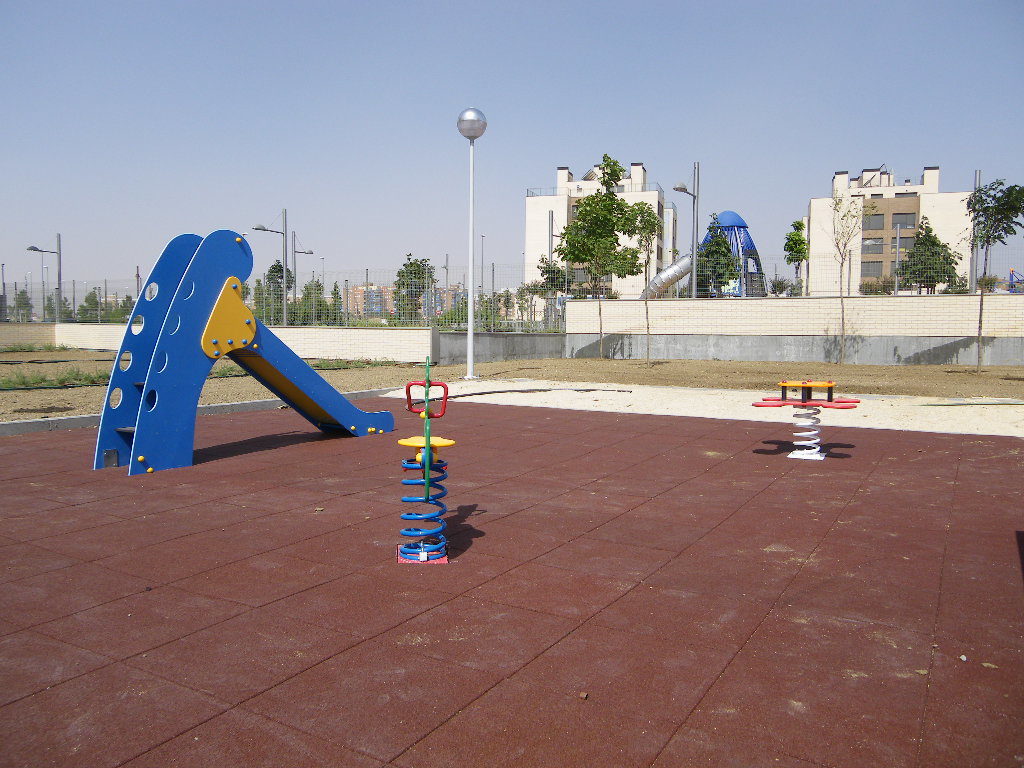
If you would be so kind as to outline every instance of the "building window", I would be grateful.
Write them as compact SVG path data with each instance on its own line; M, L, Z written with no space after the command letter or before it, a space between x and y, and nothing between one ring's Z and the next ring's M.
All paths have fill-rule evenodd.
M870 197L874 199L881 198L885 197L883 196L885 195L878 193L874 194L871 194Z
M861 246L861 254L879 254L883 253L883 248L884 242L883 238L863 238Z
M898 224L903 228L911 229L916 228L916 213L892 213L892 227L895 228Z
M900 252L905 252L911 250L914 246L916 237L901 236L899 239L899 248ZM895 252L897 247L897 238L893 237L891 243L891 248L892 252Z
M904 198L910 198L919 196L914 192L895 192L895 197L899 198L903 197Z
M862 228L865 230L880 230L884 228L884 214L879 213L877 214L868 214L863 216Z
M883 262L879 261L862 261L861 266L861 279L874 278L881 278L883 271Z

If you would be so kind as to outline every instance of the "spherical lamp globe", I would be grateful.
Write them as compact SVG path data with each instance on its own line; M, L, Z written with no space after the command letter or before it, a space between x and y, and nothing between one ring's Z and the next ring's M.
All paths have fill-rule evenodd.
M487 121L483 113L479 109L473 108L469 108L460 113L457 124L458 129L462 136L472 141L482 136L486 129L487 125Z

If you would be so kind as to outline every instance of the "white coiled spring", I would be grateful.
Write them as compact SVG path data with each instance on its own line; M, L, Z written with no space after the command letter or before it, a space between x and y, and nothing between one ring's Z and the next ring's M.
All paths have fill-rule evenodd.
M803 405L794 407L794 417L797 429L794 433L794 445L798 448L790 456L796 458L825 458L820 449L820 432L819 425L821 421L818 417L822 408L815 406Z

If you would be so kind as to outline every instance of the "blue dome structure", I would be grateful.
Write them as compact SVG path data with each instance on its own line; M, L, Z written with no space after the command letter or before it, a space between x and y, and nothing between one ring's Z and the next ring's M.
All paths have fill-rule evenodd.
M742 278L722 287L722 295L749 297L765 297L767 293L765 278L759 256L744 219L735 211L727 210L716 215L718 223L729 242ZM705 246L711 239L710 228L701 243L701 247ZM701 275L699 249L698 251L698 283Z

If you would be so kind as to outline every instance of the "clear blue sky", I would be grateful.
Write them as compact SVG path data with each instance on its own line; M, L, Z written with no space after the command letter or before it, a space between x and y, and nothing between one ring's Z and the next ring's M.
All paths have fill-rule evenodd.
M525 188L553 186L556 165L583 172L606 152L626 164L640 160L665 190L689 176L694 159L702 163L702 212L733 208L746 218L762 254L779 253L790 221L805 214L808 197L829 195L832 172L888 165L900 177L918 177L924 165L941 165L943 192L969 188L976 167L986 178L1024 184L1020 75L1024 68L1024 5L1018 0L979 2L592 2L205 2L4 0L0 7L0 83L2 163L0 253L10 276L38 270L38 258L24 251L29 243L53 249L55 232L62 232L66 279L132 277L137 263L145 275L165 243L176 234L227 228L250 232L257 222L272 227L284 206L303 246L326 258L327 270L398 266L405 253L462 263L466 259L467 143L455 130L456 115L466 106L480 107L491 123L477 146L478 231L487 235L486 260L508 265L521 261ZM260 272L281 253L278 236L251 233ZM686 214L690 199L668 192Z

